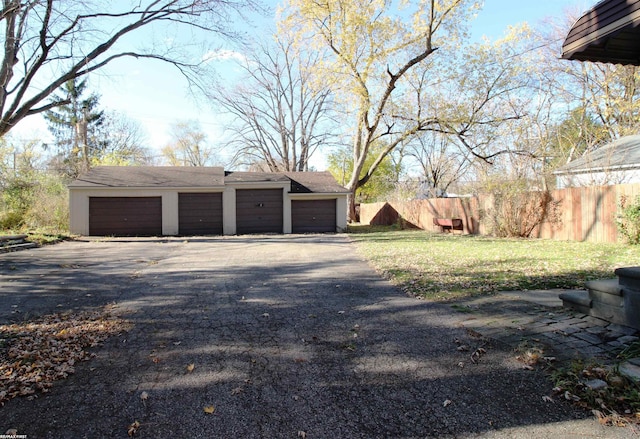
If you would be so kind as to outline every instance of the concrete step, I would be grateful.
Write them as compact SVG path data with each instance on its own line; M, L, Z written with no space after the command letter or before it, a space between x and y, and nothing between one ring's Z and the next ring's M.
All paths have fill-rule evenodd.
M624 307L624 298L623 296L624 292L620 295L616 295L596 290L589 289L589 296L595 304L592 305L594 308L596 303L606 304L607 306L620 307Z
M23 241L27 238L27 234L20 234L16 235L0 235L0 243L4 242L15 241Z
M27 242L23 242L21 243L16 243L5 245L0 245L0 253L5 253L15 251L28 249L37 247L36 243Z
M617 277L614 279L609 279L589 281L585 284L589 291L589 296L593 301L592 308L597 308L597 303L601 303L611 307L624 307L624 289L619 285Z
M594 317L597 317L612 323L616 323L621 325L630 326L624 304L622 306L618 305L612 305L602 302L592 301L592 306L589 314Z
M580 290L574 290L561 293L559 296L563 303L563 307L575 310L584 314L590 314L592 304L592 300L589 296L589 292Z
M616 269L614 273L619 279L619 284L623 287L640 291L640 267L636 266L637 267L625 267Z
M612 278L610 279L604 279L588 281L585 283L585 287L589 290L593 290L612 295L622 296L622 291L623 289L619 282L618 278Z

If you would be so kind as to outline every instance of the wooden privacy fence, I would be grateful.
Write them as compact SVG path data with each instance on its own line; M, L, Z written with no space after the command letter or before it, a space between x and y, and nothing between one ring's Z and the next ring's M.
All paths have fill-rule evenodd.
M632 202L640 193L640 184L619 185L562 189L551 191L551 195L556 207L554 220L548 217L540 226L535 228L531 236L546 239L603 242L618 242L616 218L621 197L625 196ZM441 198L400 202L387 202L360 205L360 220L362 224L381 225L390 225L400 221L425 230L439 231L438 227L434 225L433 218L462 218L464 233L475 234L490 234L489 216L494 206L493 198L490 194L464 198Z

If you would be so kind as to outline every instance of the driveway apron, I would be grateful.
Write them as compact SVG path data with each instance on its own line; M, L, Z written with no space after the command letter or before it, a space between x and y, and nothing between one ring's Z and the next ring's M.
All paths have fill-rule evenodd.
M179 239L143 239L72 242L0 256L0 324L23 321L39 315L70 310L96 309L111 303L114 312L131 323L131 328L91 349L95 357L78 365L75 373L35 399L15 398L0 408L0 434L11 428L29 438L126 438L129 426L137 420L136 438L336 438L495 437L628 437L629 429L606 429L566 402L544 400L553 387L540 372L523 370L511 351L462 328L450 307L426 303L404 295L369 268L345 235L276 235Z

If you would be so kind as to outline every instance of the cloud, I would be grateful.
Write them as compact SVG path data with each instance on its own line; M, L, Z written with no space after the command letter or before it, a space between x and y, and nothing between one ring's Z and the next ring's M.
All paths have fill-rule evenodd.
M246 59L244 55L240 53L235 51L222 49L223 50L211 51L208 52L203 55L202 60L206 62L219 61L223 61L234 60L242 62L246 62Z

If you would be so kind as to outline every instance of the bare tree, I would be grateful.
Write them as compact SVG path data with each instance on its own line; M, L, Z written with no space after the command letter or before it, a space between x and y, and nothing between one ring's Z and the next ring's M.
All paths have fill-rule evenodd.
M243 75L234 85L218 84L210 95L211 100L233 118L228 128L233 135L229 145L235 151L234 162L249 167L259 164L271 171L308 171L309 160L321 145L327 145L332 142L331 119L328 106L331 94L327 84L319 84L312 71L320 58L320 54L311 55L296 51L286 36L280 36L272 46L261 46L239 65Z
M448 136L433 132L424 132L407 144L403 151L405 156L413 158L420 167L422 172L423 187L426 183L429 197L439 197L446 193L450 187L462 178L471 166L470 152L465 148L461 148L452 142Z
M91 151L92 159L92 165L150 165L153 161L150 150L144 145L147 141L147 137L143 127L135 120L129 118L123 114L116 112L105 112L104 121L97 134L103 138L103 147L95 151Z
M232 12L240 13L247 8L255 8L258 0L150 0L134 2L116 2L57 0L3 0L0 12L0 40L4 42L0 67L0 136L6 134L21 120L27 116L40 113L69 102L65 100L48 101L54 92L66 82L103 68L113 61L124 57L147 58L173 63L185 76L193 79L193 73L198 64L177 54L184 53L169 45L166 38L163 45L144 49L132 49L123 41L138 36L139 41L145 41L140 32L155 25L163 27L164 35L171 28L201 32L211 32L218 36L238 38L229 28Z

